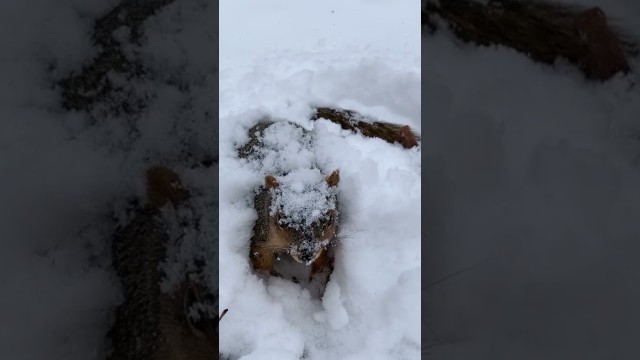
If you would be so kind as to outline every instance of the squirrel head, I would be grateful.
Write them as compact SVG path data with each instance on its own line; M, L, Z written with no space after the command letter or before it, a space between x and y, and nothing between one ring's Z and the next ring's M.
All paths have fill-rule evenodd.
M163 206L168 202L171 202L173 206L178 206L187 200L190 196L189 191L184 188L178 175L170 169L162 166L154 166L147 170L147 181L146 185L148 202L152 207L159 208Z
M317 259L320 254L335 237L337 233L338 213L335 208L329 208L320 216L308 226L292 226L287 219L286 215L277 210L270 218L270 236L273 243L284 245L294 260L301 263L310 264ZM339 170L335 170L323 179L330 189L337 186L340 179L339 174ZM265 176L265 188L269 190L272 189L277 189L280 185L274 176ZM329 196L335 198L335 192L331 192Z

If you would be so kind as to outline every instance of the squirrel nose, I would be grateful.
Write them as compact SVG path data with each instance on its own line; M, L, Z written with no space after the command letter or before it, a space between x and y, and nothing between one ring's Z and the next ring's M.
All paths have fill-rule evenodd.
M302 253L300 257L301 259L302 260L306 262L310 261L313 257L313 256L314 255L307 251L306 251Z
M313 252L307 249L300 251L299 257L303 262L307 262L312 260L314 256Z

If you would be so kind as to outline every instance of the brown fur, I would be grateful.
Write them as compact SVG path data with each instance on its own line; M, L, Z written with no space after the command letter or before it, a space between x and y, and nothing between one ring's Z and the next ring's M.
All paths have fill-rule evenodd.
M579 66L589 72L590 76L597 79L607 79L613 76L618 72L628 73L630 70L621 42L618 38L617 34L608 26L606 17L600 8L592 8L577 15L576 26L579 32L584 35L586 46L586 53Z
M269 175L265 177L265 187L266 189L270 189L278 187L279 184L274 176Z
M325 269L329 269L330 274L333 270L333 258L329 255L329 251L327 249L323 249L321 253L317 259L311 265L312 267L311 272L312 276L321 272L325 270Z
M326 179L327 183L329 187L334 187L338 185L340 179L339 174L339 170L336 170L330 174Z
M352 110L338 109L323 107L315 108L315 113L310 120L316 120L322 118L338 124L344 129L359 132L363 135L372 138L378 138L390 143L398 143L407 148L418 146L419 136L412 131L408 125L400 125L376 121L370 122L362 121L363 116Z
M172 203L172 205L177 206L185 202L190 196L189 192L184 188L178 175L168 168L160 166L153 166L147 172L147 195L149 203L152 207L159 208L165 205L168 201Z
M486 46L501 45L515 49L535 61L552 65L557 59L562 58L577 66L588 79L605 81L618 73L626 73L630 71L627 58L636 54L636 44L628 40L621 30L614 28L609 24L605 15L599 8L588 8L544 1L493 0L486 5L469 0L440 0L439 4L428 2L423 17L423 22L433 32L439 27L435 17L442 19L460 40Z
M300 236L296 230L279 225L276 216L270 216L269 211L270 203L271 199L268 190L278 186L276 179L272 176L266 176L264 190L258 196L255 203L259 216L256 223L250 246L251 260L254 270L260 273L274 275L273 264L274 257L280 254L284 254L290 251L291 246L295 244L295 239ZM337 210L330 210L330 215L333 221L317 229L320 240L333 240L337 235ZM326 268L328 261L325 249L322 249L317 259L311 263L312 268L311 277ZM337 169L324 179L330 187L337 186L339 181L339 173ZM266 223L266 231L259 231L261 223Z
M119 306L116 312L116 320L109 334L113 346L109 360L198 360L213 359L218 350L218 335L210 320L192 321L187 312L190 306L201 298L205 290L201 285L186 278L173 293L163 293L159 287L164 275L158 266L166 257L166 249L168 238L166 226L160 215L160 208L170 202L175 207L189 199L188 191L183 188L177 174L169 169L162 167L153 167L147 171L147 186L148 202L145 206L138 209L132 221L126 227L118 229L113 240L113 265L122 284L124 297L124 303Z

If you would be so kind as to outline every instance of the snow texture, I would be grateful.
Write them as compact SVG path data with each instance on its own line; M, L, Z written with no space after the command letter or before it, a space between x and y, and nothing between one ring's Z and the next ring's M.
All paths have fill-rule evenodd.
M637 58L630 63L637 74L616 77L604 83L587 82L579 71L560 62L554 66L536 64L523 55L502 47L491 48L457 44L446 33L423 39L423 104L429 123L425 140L426 168L425 237L429 239L424 261L428 275L424 280L426 285L480 261L481 265L425 290L426 345L431 359L626 359L635 357L640 323L637 252L640 229L638 215L640 210L639 131L640 95ZM591 1L582 3L600 6L615 22L640 39L640 3L633 1Z
M0 320L0 358L16 360L57 359L105 359L106 334L113 322L115 306L122 301L119 284L111 266L111 237L119 221L125 221L129 199L144 197L144 173L149 164L165 164L177 171L194 195L191 213L180 215L193 222L171 237L186 237L183 252L166 265L176 273L190 267L193 253L214 258L218 250L215 240L219 229L216 217L209 215L217 211L217 179L215 169L217 128L213 120L215 99L215 50L207 51L215 34L213 3L205 0L180 0L166 7L143 23L144 35L140 45L123 42L127 56L140 62L146 71L139 77L116 83L121 86L108 103L98 103L91 113L64 110L61 105L61 89L55 84L73 72L77 72L99 51L92 46L90 36L94 20L107 14L119 2L100 0L30 0L18 2L7 1L0 3L0 78L0 153L0 237L4 246L0 256ZM114 113L117 102L130 97L142 100L140 112L132 115ZM212 283L217 280L217 269L208 267L206 273Z
M311 168L316 166L315 161L315 152L312 141L311 134L299 126L285 121L278 121L268 127L260 134L256 134L257 138L260 142L260 146L255 146L250 157L249 155L250 165L262 174L275 176L284 175L300 168Z
M283 218L279 220L282 224L300 230L308 227L324 218L325 214L330 210L336 210L336 197L337 187L330 187L325 180L318 169L299 169L289 173L285 176L278 179L279 185L276 189L272 189L273 195L273 201L271 207L271 215L278 213L283 214Z
M419 1L330 1L305 3L287 0L264 2L243 0L221 2L220 63L220 309L230 309L220 324L220 351L230 359L347 359L419 359L421 355L420 298L420 225L421 161L419 149L407 149L346 131L325 120L309 121L313 105L349 108L386 121L408 125L420 132L420 106ZM249 261L249 241L256 213L253 207L253 190L264 182L264 175L274 175L292 195L313 183L318 188L307 196L323 199L326 194L322 179L336 169L341 171L337 191L341 230L336 252L335 269L322 299L315 299L305 286L278 278L263 279L253 274ZM236 149L248 141L248 130L264 117L284 122L272 130L273 147L281 157L266 155L262 163L240 159ZM318 209L306 207L312 199L291 198L286 201L289 210L320 214L334 204L320 202ZM308 131L312 142L302 146L294 140L300 138L284 121L295 123Z

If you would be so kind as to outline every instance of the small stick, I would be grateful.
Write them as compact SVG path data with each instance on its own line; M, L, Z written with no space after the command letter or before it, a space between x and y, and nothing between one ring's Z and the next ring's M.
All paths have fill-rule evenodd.
M228 311L228 309L224 309L222 313L219 317L219 322L221 321L224 316L225 316Z

